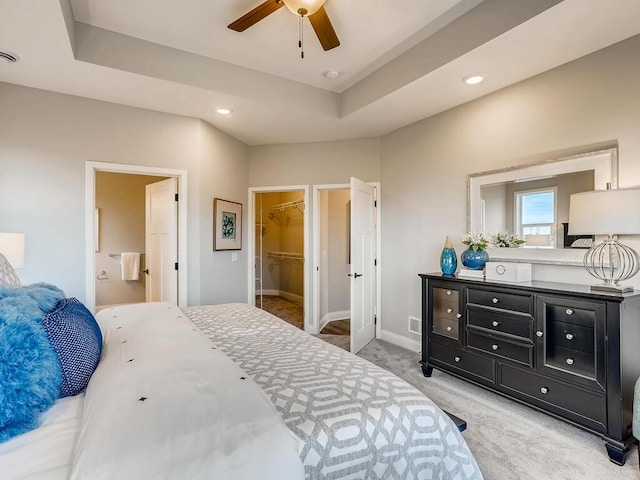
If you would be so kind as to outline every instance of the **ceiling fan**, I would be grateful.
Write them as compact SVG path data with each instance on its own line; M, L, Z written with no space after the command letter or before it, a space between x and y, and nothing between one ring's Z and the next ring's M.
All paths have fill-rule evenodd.
M333 27L324 7L325 0L267 0L252 10L227 26L231 29L240 33L279 9L285 5L291 12L300 17L300 23L304 17L308 17L311 24L324 50L327 51L339 46L340 42ZM299 46L302 47L302 33L300 34ZM302 23L299 24L302 32Z

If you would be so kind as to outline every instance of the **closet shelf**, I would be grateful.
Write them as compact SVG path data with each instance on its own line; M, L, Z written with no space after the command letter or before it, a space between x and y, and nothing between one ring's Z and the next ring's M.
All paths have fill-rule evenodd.
M275 212L283 212L287 208L292 208L297 210L301 213L303 213L304 207L304 200L298 200L296 201L292 201L274 205L269 208L269 213L272 214ZM302 209L297 207L302 206Z
M285 252L268 252L267 255L272 258L275 258L280 260L289 259L294 259L302 261L304 261L304 255L299 253Z

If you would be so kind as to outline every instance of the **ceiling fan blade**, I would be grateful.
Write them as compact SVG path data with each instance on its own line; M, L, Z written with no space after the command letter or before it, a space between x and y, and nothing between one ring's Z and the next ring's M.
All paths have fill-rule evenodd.
M227 26L228 28L238 32L241 32L252 26L272 13L284 6L283 0L267 0L252 10Z
M323 5L317 12L308 17L315 32L324 50L327 51L339 46L340 42Z

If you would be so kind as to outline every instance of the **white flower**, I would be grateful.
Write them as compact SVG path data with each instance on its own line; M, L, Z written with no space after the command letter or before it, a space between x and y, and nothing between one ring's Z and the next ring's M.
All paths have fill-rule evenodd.
M484 233L474 233L468 232L463 236L462 241L463 244L468 246L473 249L474 252L476 252L480 249L486 249L490 241L485 237Z

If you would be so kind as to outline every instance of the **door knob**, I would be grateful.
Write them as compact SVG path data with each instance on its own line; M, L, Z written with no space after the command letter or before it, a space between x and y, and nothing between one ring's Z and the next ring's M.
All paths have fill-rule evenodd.
M149 269L144 269L142 273L149 275Z
M363 274L354 273L353 276L355 278L357 278L363 276Z

